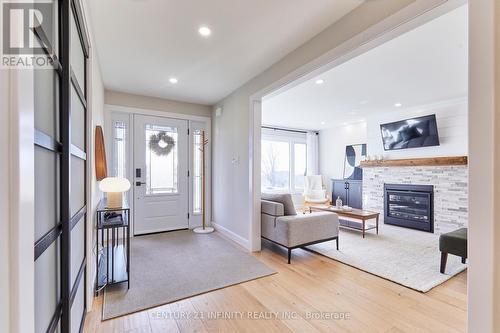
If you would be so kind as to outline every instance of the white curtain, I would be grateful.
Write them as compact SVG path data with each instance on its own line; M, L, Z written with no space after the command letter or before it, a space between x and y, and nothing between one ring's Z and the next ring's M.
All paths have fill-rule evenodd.
M319 175L319 134L316 132L310 131L306 133L307 155L307 175Z

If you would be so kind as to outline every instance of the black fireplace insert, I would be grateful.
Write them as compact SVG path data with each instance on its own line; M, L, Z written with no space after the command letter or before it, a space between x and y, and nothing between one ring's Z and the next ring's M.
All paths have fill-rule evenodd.
M396 184L384 184L384 223L430 232L434 232L434 219L433 215L434 201L433 185L418 185Z

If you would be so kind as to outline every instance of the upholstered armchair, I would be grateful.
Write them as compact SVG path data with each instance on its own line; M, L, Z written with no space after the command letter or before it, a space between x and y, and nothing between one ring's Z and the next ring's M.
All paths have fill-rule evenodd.
M288 264L291 260L291 253L293 249L299 248L318 243L336 240L336 248L339 249L338 236L339 238L339 222L338 215L332 212L315 212L304 214L297 214L290 194L271 194L261 193L261 236L262 238L284 247L288 250Z
M322 180L322 175L313 175L311 176L306 176L305 178L304 197L305 203L317 203L319 204L323 203L327 203L329 200L326 195L326 190L323 185Z

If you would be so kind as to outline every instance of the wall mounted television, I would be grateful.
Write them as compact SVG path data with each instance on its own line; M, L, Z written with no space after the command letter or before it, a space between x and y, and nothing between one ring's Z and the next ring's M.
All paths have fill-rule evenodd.
M437 124L435 115L427 115L429 116L418 117L380 125L384 149L385 151L412 148L416 148L434 146L440 146Z

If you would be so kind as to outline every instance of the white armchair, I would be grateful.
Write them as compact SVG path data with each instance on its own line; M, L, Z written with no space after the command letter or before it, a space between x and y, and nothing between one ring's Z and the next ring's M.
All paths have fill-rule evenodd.
M311 176L306 176L305 181L304 198L306 203L325 203L329 200L326 195L326 191L323 186L322 181L322 175L313 175Z

